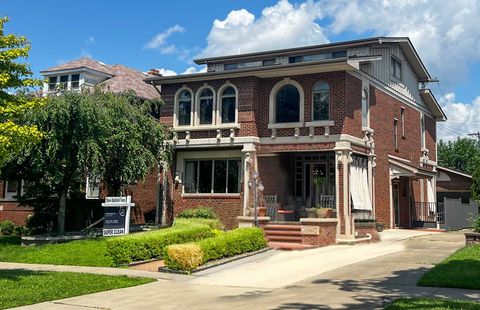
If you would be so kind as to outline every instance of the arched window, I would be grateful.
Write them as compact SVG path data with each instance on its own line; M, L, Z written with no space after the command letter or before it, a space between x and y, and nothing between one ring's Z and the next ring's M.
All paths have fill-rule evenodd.
M220 123L236 123L236 90L231 86L226 86L222 91L220 95Z
M192 94L189 90L185 89L178 94L177 107L177 116L178 126L187 126L191 125L192 100Z
M198 108L199 121L200 125L208 124L212 124L213 118L213 110L214 96L213 92L210 88L206 87L201 90L199 95Z
M313 98L312 121L318 121L329 120L330 116L329 112L330 110L330 89L327 83L322 81L315 84L313 88Z
M368 91L365 87L362 91L362 126L365 127L369 127L369 119L368 121L369 113L368 92Z
M298 89L294 85L288 84L281 87L277 92L275 98L275 123L292 123L300 121L300 94Z

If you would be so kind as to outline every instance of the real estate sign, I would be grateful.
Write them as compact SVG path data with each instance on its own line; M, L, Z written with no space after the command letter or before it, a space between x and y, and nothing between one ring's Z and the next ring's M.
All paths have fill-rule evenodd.
M136 204L131 203L131 196L126 197L106 197L105 202L101 204L104 208L104 217L103 236L111 236L129 234L130 214L130 208Z

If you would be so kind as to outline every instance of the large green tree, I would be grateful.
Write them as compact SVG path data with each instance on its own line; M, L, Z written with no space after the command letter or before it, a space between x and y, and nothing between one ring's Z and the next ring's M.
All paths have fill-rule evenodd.
M13 158L27 145L33 143L38 142L42 135L35 125L30 125L22 124L19 120L25 112L43 103L43 99L37 96L32 95L33 87L41 85L41 81L31 78L32 73L28 65L24 63L20 63L19 60L27 58L30 50L30 45L28 41L25 37L12 34L5 35L4 30L4 25L8 20L7 17L0 18L0 168L7 161Z
M87 177L101 180L107 187L110 194L119 194L122 186L132 184L145 177L148 171L156 167L162 159L162 150L165 132L163 127L149 113L152 102L145 102L138 99L133 92L116 94L98 89L80 92L66 92L58 96L49 96L45 105L41 109L36 109L26 117L29 123L34 124L46 134L39 144L33 146L17 164L29 172L23 175L31 178L33 182L28 189L25 202L43 209L49 207L57 210L57 225L58 233L64 233L65 221L68 199L77 193L81 185L85 183Z

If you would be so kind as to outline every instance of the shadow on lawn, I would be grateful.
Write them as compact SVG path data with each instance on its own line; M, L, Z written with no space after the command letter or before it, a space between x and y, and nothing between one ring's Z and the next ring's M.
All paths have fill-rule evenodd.
M3 269L1 270L0 271L0 280L6 280L19 281L21 277L36 276L40 276L45 275L49 272L41 271L35 271L23 269Z

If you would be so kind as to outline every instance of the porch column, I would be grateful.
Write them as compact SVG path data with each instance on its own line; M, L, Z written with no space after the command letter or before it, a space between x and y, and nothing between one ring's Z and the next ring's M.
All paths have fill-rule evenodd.
M351 212L350 197L349 186L349 164L352 160L351 156L352 152L349 142L341 141L336 143L336 145L334 149L337 153L337 163L342 163L342 190L343 194L341 198L338 192L337 197L341 199L343 208L343 213L344 235L342 239L355 239L354 230L354 223L353 218ZM337 167L337 173L339 168ZM339 215L340 218L343 215Z
M245 144L242 150L243 156L243 216L247 216L247 211L249 200L249 187L248 185L250 177L250 168L252 168L256 171L257 167L256 154L256 149L254 144Z

